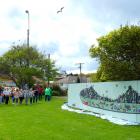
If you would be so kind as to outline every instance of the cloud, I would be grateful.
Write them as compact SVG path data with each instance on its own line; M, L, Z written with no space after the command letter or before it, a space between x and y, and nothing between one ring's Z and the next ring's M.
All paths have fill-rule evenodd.
M56 65L67 71L77 71L77 67L75 65L76 62L84 62L83 71L96 71L99 65L95 59L90 59L88 51L92 44L97 44L96 39L112 30L118 28L121 24L132 23L136 24L139 20L139 15L140 11L139 7L140 3L138 0L133 1L123 0L111 1L113 0L104 0L100 1L94 0L38 0L35 1L31 0L14 0L10 1L6 0L1 3L0 8L0 17L1 21L0 34L0 48L2 48L1 54L2 54L9 49L12 43L18 44L20 39L20 43L26 43L27 33L27 15L24 10L29 10L30 14L30 44L36 45L40 51L45 52L46 54L50 53L52 58L56 61ZM64 6L64 8L62 13L57 14L57 10Z

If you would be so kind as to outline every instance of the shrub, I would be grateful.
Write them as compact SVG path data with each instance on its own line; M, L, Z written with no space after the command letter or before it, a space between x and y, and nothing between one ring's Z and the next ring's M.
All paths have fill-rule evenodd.
M61 89L59 85L55 84L53 84L52 87L53 92L53 96L66 96L67 94L67 90L65 90Z

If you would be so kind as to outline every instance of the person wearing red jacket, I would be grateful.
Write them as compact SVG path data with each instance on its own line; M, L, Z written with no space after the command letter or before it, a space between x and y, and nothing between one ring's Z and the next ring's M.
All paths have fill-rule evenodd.
M43 90L42 86L39 86L38 89L39 99L41 102L42 98Z

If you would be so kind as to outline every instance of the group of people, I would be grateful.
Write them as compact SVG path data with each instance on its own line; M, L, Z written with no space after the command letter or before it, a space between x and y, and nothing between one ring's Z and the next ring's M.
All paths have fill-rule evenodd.
M24 100L26 105L30 103L30 104L35 103L37 103L39 99L40 101L42 100L42 96L45 95L45 101L50 101L51 99L52 93L52 89L50 87L46 87L45 90L42 86L38 85L32 88L28 89L20 89L16 87L1 87L0 85L0 104L3 103L8 104L11 98L12 105L13 104L22 104Z

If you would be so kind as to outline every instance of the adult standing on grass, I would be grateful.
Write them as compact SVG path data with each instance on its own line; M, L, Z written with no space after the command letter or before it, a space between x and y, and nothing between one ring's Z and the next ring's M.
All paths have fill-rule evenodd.
M14 95L16 104L18 104L19 93L19 89L15 89Z
M2 103L3 99L3 90L1 86L0 87L0 105Z
M32 104L34 96L34 90L33 92L32 87L29 91L30 104Z
M16 89L12 88L11 91L12 104L14 104L15 100L14 92L16 92L14 90Z
M26 90L25 88L24 93L25 104L28 105L29 94L29 90L27 88Z
M46 87L45 92L45 101L50 101L51 97L51 91L49 87Z
M0 105L3 101L3 89L0 85Z
M52 92L52 87L49 87L50 93L50 101L52 96L53 90Z
M0 105L2 102L2 97L3 99L2 93L0 93Z
M19 96L20 104L22 104L24 98L24 94L22 89L20 89L19 92Z
M40 84L40 86L38 88L39 100L41 101L42 100L43 88Z
M9 100L10 93L11 93L9 89L7 88L9 87L5 87L4 91L3 92L4 96L5 94L5 104L8 104Z
M0 85L0 94L3 93L3 89Z
M33 102L36 102L37 104L38 98L38 90L36 89L33 90L34 92Z

